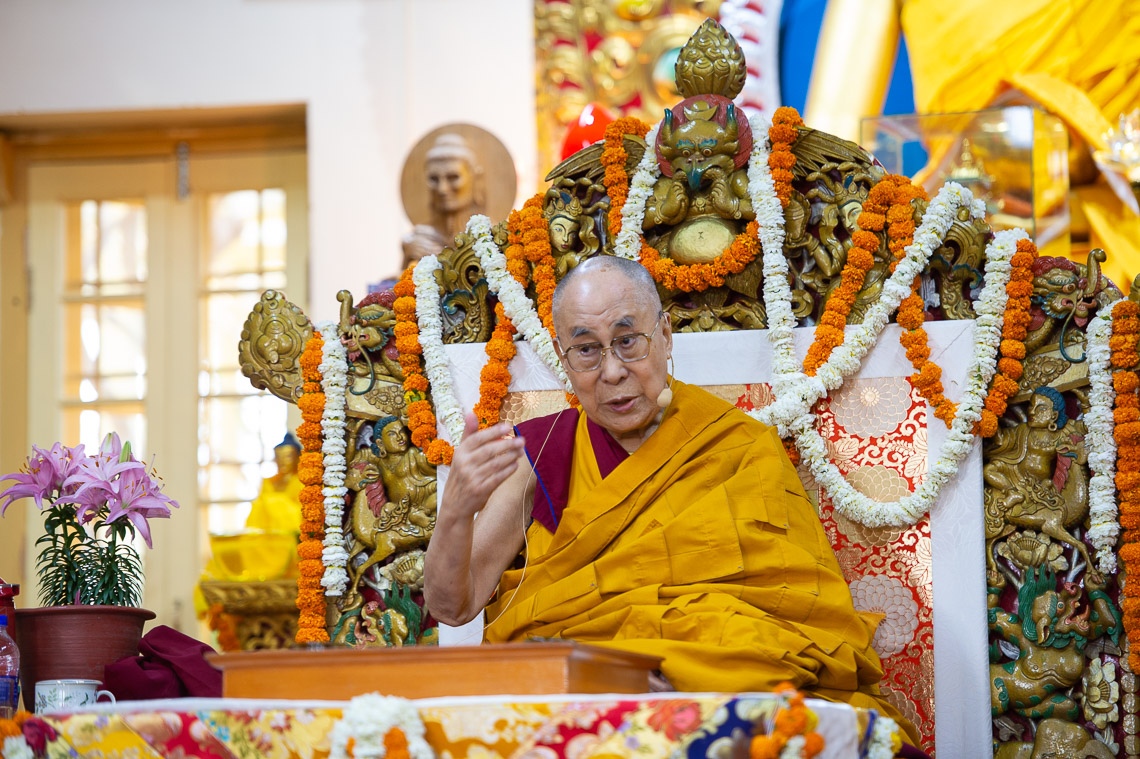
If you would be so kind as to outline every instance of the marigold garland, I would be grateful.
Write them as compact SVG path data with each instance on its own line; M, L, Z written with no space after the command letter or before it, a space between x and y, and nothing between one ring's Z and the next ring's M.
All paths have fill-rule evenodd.
M644 138L650 129L649 125L634 117L621 117L607 126L604 133L603 151L600 162L604 169L603 182L610 200L610 206L608 214L608 227L612 236L616 237L622 228L621 211L626 201L630 184L626 164L628 156L623 143L625 135L632 134ZM655 146L647 145L646 150L654 150Z
M877 233L886 229L888 248L900 257L913 240L914 230L912 201L917 198L925 199L925 192L900 175L887 175L870 189L857 222L858 229L851 232L852 245L840 276L840 284L828 295L825 306L815 330L813 342L804 358L804 371L809 376L814 376L836 348L843 344L847 320L865 281L867 273L873 268L880 241ZM900 307L900 325L902 321L902 308Z
M1140 422L1134 420L1140 419L1140 377L1137 372L1140 356L1137 351L1137 343L1140 336L1140 307L1133 301L1125 299L1117 302L1112 309L1112 334L1110 341L1113 386L1115 391L1114 414L1114 436L1117 448L1116 485L1118 492L1120 521L1122 532L1119 556L1124 565L1125 582L1122 606L1124 624L1129 643L1129 665L1135 671L1140 669L1140 593L1135 578L1140 577L1140 476Z
M236 633L236 621L234 616L226 613L222 604L212 604L207 611L207 621L209 629L217 633L218 646L225 652L237 651L241 649L240 640Z
M323 562L309 558L315 551L318 558L323 548L324 528L323 461L321 429L320 425L325 405L325 397L322 391L320 366L324 341L319 332L315 332L306 344L300 360L303 384L301 396L298 400L303 422L298 429L298 437L302 447L298 468L298 476L303 485L300 496L302 521L300 526L301 542L298 548L298 592L296 604L300 612L295 640L302 644L328 642L329 638L326 625L324 593L320 583L324 570Z
M779 759L781 753L790 740L798 736L803 736L802 756L808 759L819 754L824 749L824 740L815 730L819 719L806 706L803 694L795 689L790 683L785 682L776 687L775 692L784 695L787 700L787 706L776 710L772 732L764 735L754 735L751 741L750 752L751 759Z
M437 421L427 394L429 384L424 374L421 360L422 350L419 340L419 329L416 314L415 287L412 277L414 269L413 263L402 274L394 289L396 297L393 307L396 319L394 334L400 364L404 374L404 399L412 443L422 450L430 463L437 465L450 464L454 448L445 441L437 439Z
M1028 327L1032 318L1030 312L1031 297L1033 292L1033 266L1038 254L1036 246L1030 240L1022 239L1017 242L1017 251L1012 258L1010 280L1006 287L1008 298L1004 317L997 370L986 398L981 418L974 431L986 439L995 435L998 429L998 420L1006 411L1009 398L1017 393L1026 354L1024 342L1028 334Z
M486 344L485 352L488 358L480 373L480 397L473 410L479 421L480 429L498 423L503 401L507 393L511 378L509 363L517 353L513 338L516 330L504 311L501 303L496 303L495 310L496 325L490 340Z
M641 242L640 261L659 284L668 289L686 292L701 292L711 287L721 287L728 275L739 273L760 255L759 222L753 221L746 225L745 230L736 236L728 248L709 263L678 264L673 259L661 256L659 251L647 243L643 236Z
M768 136L771 148L768 160L770 171L781 206L786 209L790 200L792 191L793 171L796 161L792 148L799 135L798 127L805 125L802 118L795 108L782 105L774 114Z

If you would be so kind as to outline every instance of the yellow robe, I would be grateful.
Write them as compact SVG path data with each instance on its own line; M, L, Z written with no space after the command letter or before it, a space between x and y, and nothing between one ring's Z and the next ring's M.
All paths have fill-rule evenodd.
M272 479L264 480L259 494L251 505L251 510L245 525L247 529L258 529L274 533L299 533L301 520L300 495L303 485L296 475L287 479L283 488L277 486Z
M504 573L496 600L487 608L488 642L518 641L533 637L558 637L664 657L662 672L679 691L769 691L784 680L819 696L881 710L906 724L880 696L881 663L870 645L878 617L857 612L821 523L775 431L701 389L676 382L674 399L659 428L603 481L595 460L582 414L577 427L569 500L554 535L535 522L527 532L527 566Z

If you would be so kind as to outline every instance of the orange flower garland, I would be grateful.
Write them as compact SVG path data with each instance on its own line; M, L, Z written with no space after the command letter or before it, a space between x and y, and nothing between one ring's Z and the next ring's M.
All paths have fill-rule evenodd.
M841 273L839 286L828 295L825 306L815 330L814 339L805 357L804 370L808 376L814 376L836 348L843 344L847 319L863 286L866 275L874 265L874 257L880 246L880 240L876 233L886 228L888 233L888 246L891 251L905 251L912 241L915 228L911 203L916 198L925 198L925 194L905 177L889 174L871 188L857 222L859 228L852 233L852 248L848 251L846 263Z
M298 436L303 448L298 467L298 476L303 486L300 496L302 516L300 530L301 542L298 548L298 592L296 604L300 611L295 641L302 644L328 641L324 593L321 584L324 568L321 558L324 533L324 502L322 490L324 472L320 424L325 404L325 395L322 391L320 364L322 360L323 339L318 331L308 340L300 359L303 383L302 394L297 403L304 423L298 428Z
M803 693L795 690L790 683L783 683L776 687L775 692L787 694L788 707L776 711L772 733L765 735L756 735L751 739L750 754L751 759L779 759L780 754L790 739L802 735L805 741L801 755L809 759L819 754L824 749L824 739L814 730L819 719L805 706Z
M1008 298L1003 321L1002 338L997 370L986 398L981 418L974 431L987 439L997 433L999 418L1005 413L1009 398L1017 393L1023 370L1023 361L1026 355L1025 341L1032 317L1029 310L1033 291L1033 275L1032 268L1037 258L1037 248L1031 241L1025 239L1017 241L1017 251L1012 258L1010 279L1006 287Z
M761 248L758 236L759 222L753 221L748 224L743 232L736 236L728 248L711 262L695 264L677 264L672 258L665 258L642 238L641 242L640 261L659 284L668 289L686 292L701 292L709 288L723 286L727 275L739 273L760 255Z
M415 286L412 278L414 263L405 270L394 288L394 292L397 297L393 305L396 321L394 332L399 359L404 375L404 394L407 416L413 444L422 450L431 464L450 464L454 450L450 444L437 438L437 422L428 394L429 385L421 364L422 347L419 341L419 330L416 315Z
M492 335L485 348L488 359L480 372L480 398L473 410L479 421L479 427L484 428L498 422L500 418L501 408L511 380L509 362L517 353L513 338L516 329L506 315L501 302L495 304L495 313L496 325Z
M600 161L604 169L603 184L606 188L610 203L608 215L608 225L611 234L616 237L622 227L621 213L628 196L629 180L626 164L628 155L623 143L625 135L632 134L644 138L649 130L649 125L634 117L621 117L607 126L604 135L603 151ZM647 145L646 150L655 150L654 146Z
M1140 394L1140 378L1137 373L1140 356L1136 350L1140 332L1140 306L1128 299L1116 302L1112 311L1112 335L1110 339L1110 362L1113 369L1113 386L1115 391L1114 416L1114 437L1117 448L1116 478L1122 534L1119 556L1124 565L1124 575L1130 579L1125 583L1122 605L1124 625L1129 643L1129 665L1134 671L1140 668L1140 595L1135 578L1140 577Z
M783 105L774 113L768 137L771 146L768 162L777 195L783 208L787 208L791 196L793 176L792 170L797 162L791 147L799 137L798 127L803 126L804 122L796 109Z

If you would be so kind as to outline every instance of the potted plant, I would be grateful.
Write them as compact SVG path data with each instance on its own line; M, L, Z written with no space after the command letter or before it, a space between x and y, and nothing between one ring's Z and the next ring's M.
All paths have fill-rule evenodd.
M115 433L108 434L98 451L88 455L81 444L73 448L57 443L48 450L35 447L20 471L0 477L0 482L13 482L0 493L0 516L17 500L32 498L43 517L45 533L35 541L40 550L37 561L41 609L20 609L15 630L21 653L25 704L29 704L37 680L75 678L103 680L103 666L126 656L136 655L144 623L156 615L142 608L143 564L135 544L137 537L151 547L150 518L168 518L177 503L162 493L162 487L153 470L134 458L129 443L123 444Z

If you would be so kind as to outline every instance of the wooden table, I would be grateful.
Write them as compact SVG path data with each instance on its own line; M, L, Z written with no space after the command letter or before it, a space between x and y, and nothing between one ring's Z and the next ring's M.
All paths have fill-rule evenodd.
M648 693L650 672L659 667L661 658L562 641L451 647L425 646L400 648L297 650L273 650L207 655L209 662L223 671L223 696L227 698L265 698L346 700L368 692L410 698L507 694L530 695L577 693Z

